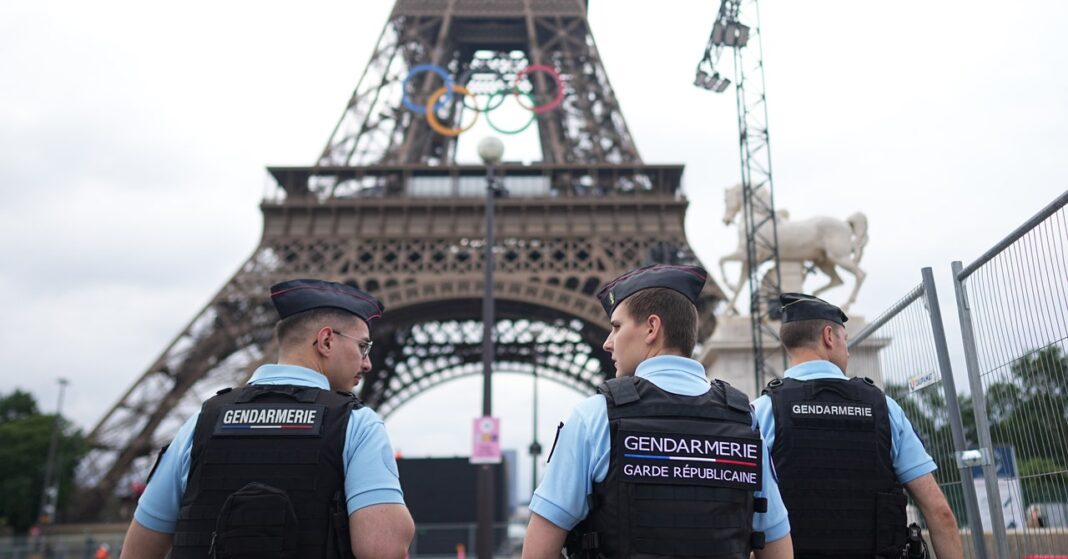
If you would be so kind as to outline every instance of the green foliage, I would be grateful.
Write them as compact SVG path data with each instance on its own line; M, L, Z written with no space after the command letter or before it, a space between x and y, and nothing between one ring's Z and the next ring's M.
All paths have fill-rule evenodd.
M1034 464L1048 464L1052 467L1044 472L1063 471L1068 463L1068 452L1065 447L1068 434L1068 359L1059 346L1053 345L1028 354L1016 360L1010 367L1012 376L1004 382L992 384L986 388L986 399L991 428L991 440L996 445L1012 445L1020 462L1030 461Z
M1057 344L1027 354L1012 363L1004 380L986 385L984 393L993 445L1013 446L1018 462L1018 474L1026 502L1068 502L1068 356ZM956 463L951 455L938 456L930 442L951 440L950 426L943 419L944 400L938 390L923 390L910 394L905 386L887 384L886 393L896 400L921 436L938 465L940 481L956 481ZM978 447L978 439L972 396L959 395L964 435L969 447Z
M41 414L31 394L18 390L8 394L0 394L0 527L9 527L23 532L36 522L44 481L44 473L52 431L56 423L56 415ZM60 484L59 511L63 508L72 492L74 469L86 451L81 432L60 417L60 434L57 446L57 478Z
M40 414L36 402L31 394L16 389L12 394L4 396L0 396L0 422L4 423Z
M1068 471L1054 460L1047 458L1034 458L1030 459L1019 460L1019 475L1025 502L1029 503L1040 502L1068 502Z

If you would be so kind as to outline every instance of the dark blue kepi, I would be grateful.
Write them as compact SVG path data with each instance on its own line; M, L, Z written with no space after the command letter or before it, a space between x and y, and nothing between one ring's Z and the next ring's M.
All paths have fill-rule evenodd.
M697 266L667 265L661 264L640 268L627 273L608 283L598 292L597 296L609 318L619 303L640 290L651 288L666 288L681 293L695 305L707 279L707 271Z
M380 317L385 306L375 297L357 288L344 284L314 279L296 279L277 284L271 287L270 294L273 303L281 319L284 319L299 313L318 308L336 308L355 315L368 323Z
M814 320L819 319L833 322L842 325L848 320L848 316L839 308L817 297L800 293L784 293L779 296L783 315L782 322L786 323L804 320Z

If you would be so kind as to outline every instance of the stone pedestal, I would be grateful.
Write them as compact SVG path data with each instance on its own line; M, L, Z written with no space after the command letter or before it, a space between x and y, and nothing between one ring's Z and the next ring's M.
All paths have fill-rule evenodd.
M720 316L715 333L703 343L698 359L705 367L710 377L724 380L753 398L757 397L763 388L755 385L750 316ZM872 378L881 388L884 384L877 352L887 345L888 340L879 338L869 338L851 351L847 376L864 376ZM769 366L777 378L782 376L782 351L777 341L765 335L764 344L766 354L772 357ZM851 316L846 324L847 332L851 337L867 324L862 316ZM772 328L778 330L779 322L771 322ZM774 377L765 378L765 383Z
M727 381L734 387L755 398L769 381L782 376L784 352L775 338L765 334L763 344L768 360L769 375L760 387L756 386L753 359L751 321L748 315L720 316L714 334L703 343L697 359L704 365L709 376ZM883 379L877 354L890 340L870 337L851 351L847 375L870 377L882 388ZM782 292L804 292L803 283L805 274L802 262L790 261L780 261L780 284ZM850 316L846 324L847 334L851 337L863 329L867 322L860 316ZM769 325L777 333L780 326L779 322L771 321ZM763 280L767 284L768 274Z

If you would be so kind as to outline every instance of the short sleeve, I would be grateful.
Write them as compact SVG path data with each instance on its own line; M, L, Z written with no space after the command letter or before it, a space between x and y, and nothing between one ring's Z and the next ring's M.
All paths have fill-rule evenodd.
M936 470L937 466L932 458L927 452L915 430L899 405L892 398L886 397L887 401L891 423L892 439L892 458L895 475L899 483L906 483Z
M770 542L779 540L789 534L790 528L788 513L782 499L778 485L777 476L774 470L774 465L771 460L768 446L765 441L763 445L763 487L761 491L755 492L755 497L762 497L767 499L768 504L767 513L754 513L753 518L753 530L764 532L766 541Z
M163 533L174 533L187 481L191 458L191 451L193 435L199 415L198 413L187 420L181 427L163 455L156 470L139 500L134 516L138 523L151 530Z
M346 435L346 441L343 453L345 469L345 489L348 513L376 504L404 504L403 496L395 456L383 422L375 412L369 408L362 408L352 412Z
M590 398L579 404L561 429L551 459L544 476L531 500L530 510L564 530L570 530L582 520L589 512L587 497L592 491L592 485L598 478L603 479L607 472L608 448L607 412L604 397L599 395Z

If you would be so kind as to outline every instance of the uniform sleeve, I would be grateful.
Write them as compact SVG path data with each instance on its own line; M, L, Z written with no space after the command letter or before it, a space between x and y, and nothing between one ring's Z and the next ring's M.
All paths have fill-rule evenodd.
M174 533L182 500L186 487L191 458L191 450L193 435L199 414L195 414L183 424L163 455L155 472L139 500L134 516L138 523L151 530L163 533Z
M379 504L404 504L395 456L383 422L370 408L362 408L352 412L346 435L346 441L343 453L345 464L345 488L347 504L347 510L350 515L357 510L369 506Z
M891 421L892 441L892 458L894 470L898 482L903 484L918 478L937 469L937 465L925 449L915 430L899 405L892 398L886 397Z
M762 395L751 403L754 419L754 426L760 429L763 439L770 454L770 448L774 445L775 429L775 424L773 412L773 407L770 398L766 395Z
M580 403L561 430L550 462L540 483L531 500L530 510L565 530L570 530L588 515L589 511L587 497L592 491L592 482L603 480L607 473L608 463L608 430L606 404L603 396L596 396ZM603 421L596 420L601 415L605 416Z
M753 531L763 531L767 542L777 541L790 533L790 527L787 510L782 500L778 485L777 477L771 460L767 442L763 446L762 456L763 462L763 489L754 493L755 497L762 497L767 499L768 504L767 513L754 513L753 518ZM758 421L754 415L754 421Z

